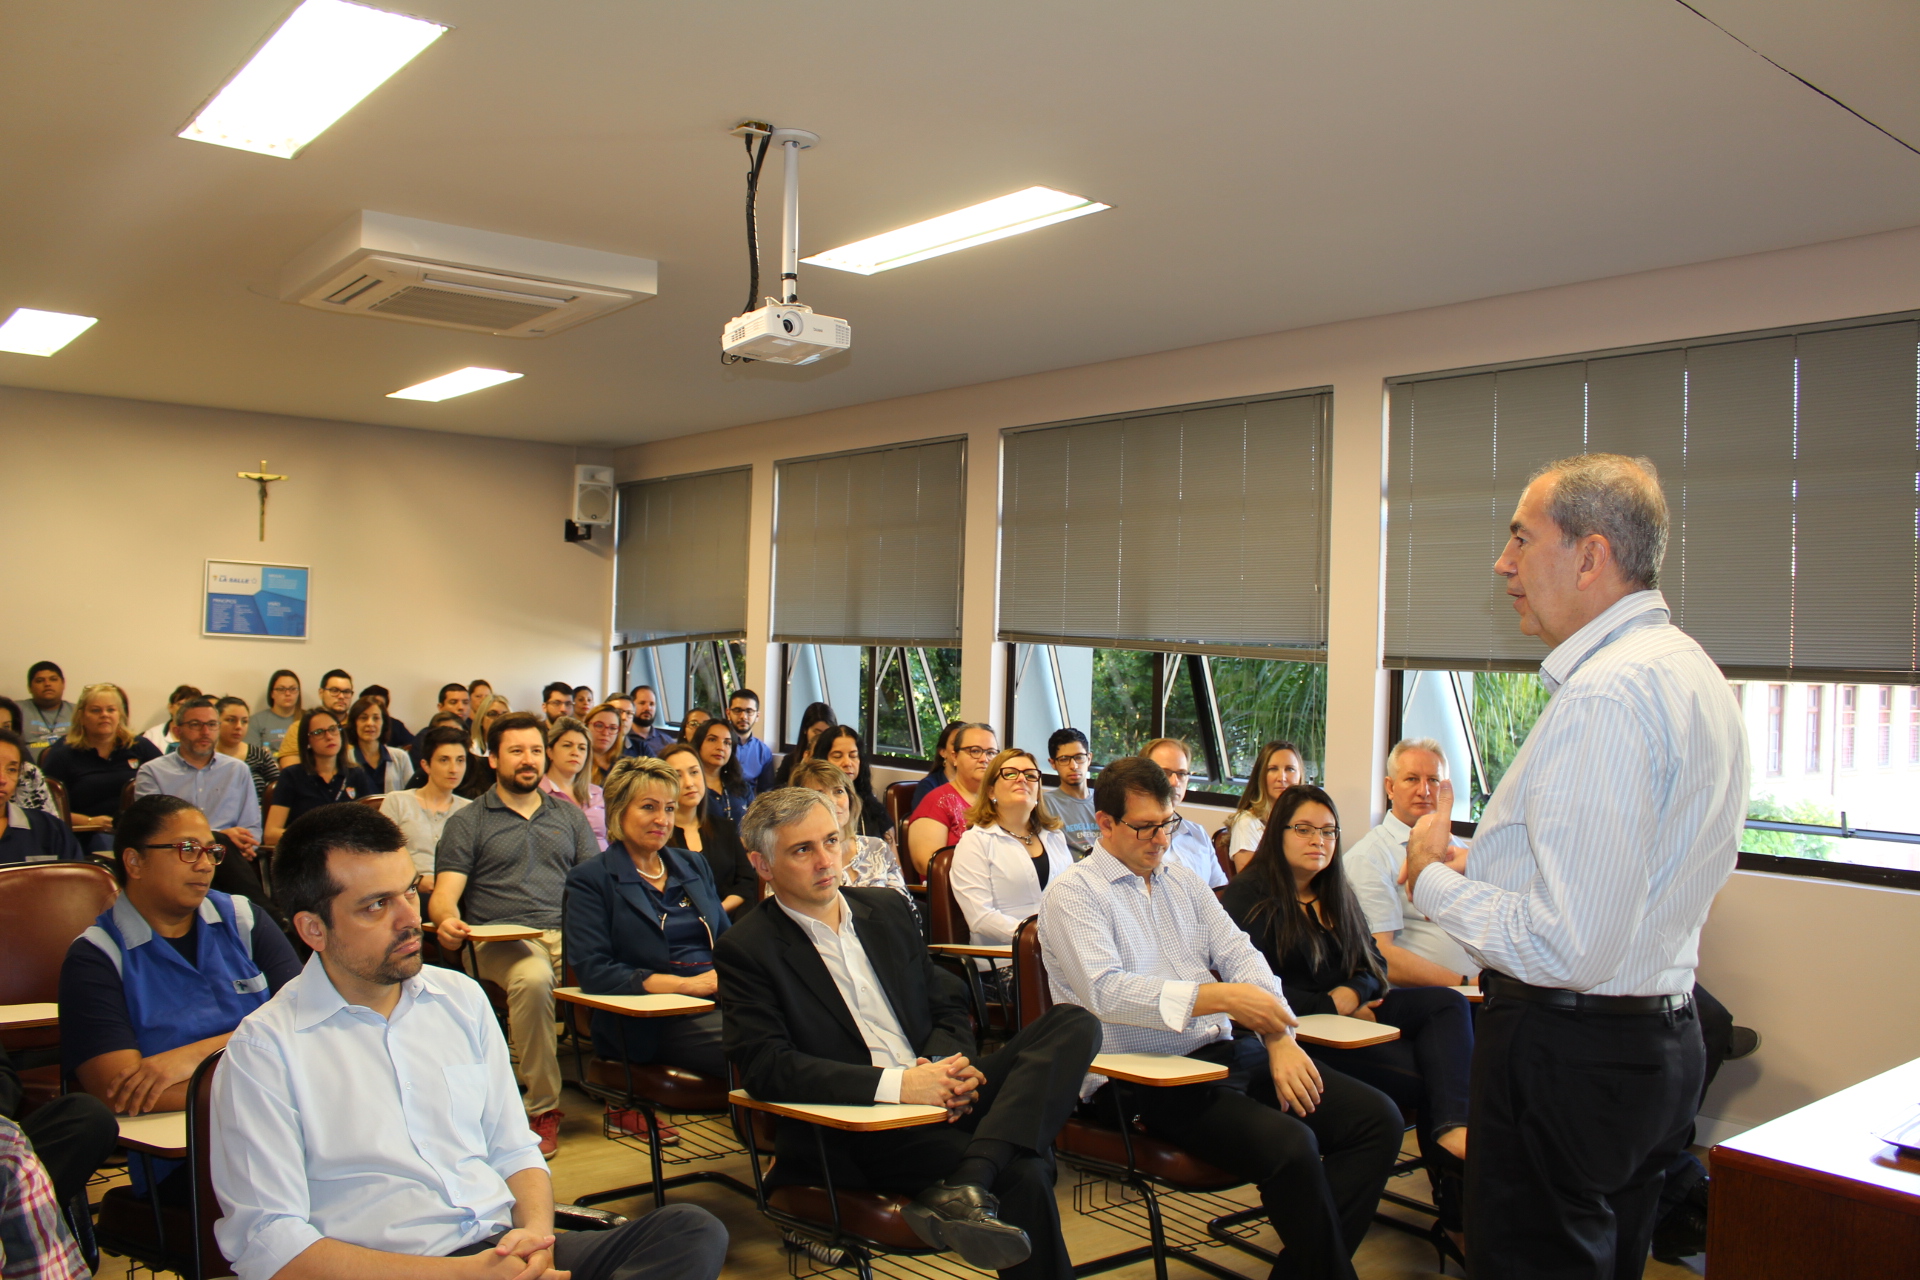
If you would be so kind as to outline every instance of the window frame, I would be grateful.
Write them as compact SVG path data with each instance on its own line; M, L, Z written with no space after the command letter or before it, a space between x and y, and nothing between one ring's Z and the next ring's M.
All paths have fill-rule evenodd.
M897 671L901 680L900 689L910 709L909 726L922 751L929 745L920 724L921 699L931 697L936 720L942 725L959 715L957 702L950 710L941 697L925 649L959 647L895 645L844 646L861 650L862 674L858 715L862 757L870 764L899 768L931 769L935 762L931 751L922 756L904 756L880 750L877 741L879 688ZM780 647L783 707L790 690L800 647L818 642L775 642ZM798 744L789 739L783 714L778 736L782 752L796 751ZM917 656L917 664L911 659L894 660L910 650ZM880 651L889 651L883 663Z

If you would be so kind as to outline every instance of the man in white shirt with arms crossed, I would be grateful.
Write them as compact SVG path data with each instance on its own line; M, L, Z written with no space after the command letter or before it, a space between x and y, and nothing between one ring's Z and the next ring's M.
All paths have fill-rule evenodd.
M1476 1280L1516 1277L1636 1277L1642 1275L1664 1171L1686 1140L1704 1074L1704 1050L1691 992L1701 929L1714 896L1733 870L1746 811L1748 770L1741 714L1720 671L1696 642L1673 626L1656 582L1667 539L1668 509L1650 461L1592 453L1542 467L1521 498L1495 572L1504 577L1523 630L1552 646L1540 669L1552 699L1486 805L1470 856L1449 849L1451 784L1443 784L1409 840L1405 878L1414 903L1482 963L1487 1000L1477 1026L1466 1222Z

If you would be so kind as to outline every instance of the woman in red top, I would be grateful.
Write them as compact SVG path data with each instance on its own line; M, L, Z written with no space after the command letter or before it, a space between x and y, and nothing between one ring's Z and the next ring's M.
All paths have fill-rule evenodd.
M955 765L953 781L931 791L913 812L907 824L907 849L920 876L924 878L929 861L943 847L956 844L969 827L967 812L977 802L989 763L998 751L996 732L990 725L975 722L959 728L952 740Z

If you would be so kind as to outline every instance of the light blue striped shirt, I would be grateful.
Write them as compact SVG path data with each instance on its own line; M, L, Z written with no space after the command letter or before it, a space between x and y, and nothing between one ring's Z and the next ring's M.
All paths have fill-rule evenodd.
M1627 595L1554 649L1542 664L1541 676L1553 696L1487 803L1463 877L1438 863L1424 869L1412 900L1484 965L1534 985L1607 995L1664 995L1690 992L1701 930L1714 897L1734 868L1747 805L1748 761L1741 713L1721 672L1695 641L1670 623L1668 606L1658 590Z

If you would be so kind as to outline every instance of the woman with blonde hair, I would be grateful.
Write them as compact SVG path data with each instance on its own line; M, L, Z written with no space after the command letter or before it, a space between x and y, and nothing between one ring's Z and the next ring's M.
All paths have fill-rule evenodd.
M488 693L484 698L475 698L470 726L471 740L469 746L465 777L455 793L469 799L476 799L496 783L496 773L489 755L487 737L488 728L501 716L511 712L510 706L505 696Z
M1228 849L1236 874L1244 869L1260 846L1271 807L1275 799L1288 788L1307 783L1303 754L1294 742L1275 739L1264 744L1257 755L1246 786L1228 825Z
M111 852L111 830L120 810L120 796L141 765L163 753L145 738L136 736L128 726L128 701L124 690L116 684L102 682L86 686L78 697L71 725L64 739L49 746L39 763L45 776L61 783L67 791L71 825L89 852Z
M1042 894L1052 879L1074 864L1064 836L1064 822L1049 811L1042 796L1040 767L1033 753L1012 747L993 757L976 801L968 812L969 827L954 848L949 881L974 943L1009 944L1022 921L1038 912Z
M848 887L891 887L912 900L896 854L883 838L857 834L860 817L853 781L840 766L821 759L805 758L796 763L789 777L790 785L825 793L834 805L841 825L843 842L842 879Z
M553 721L547 732L547 772L538 785L542 793L580 808L585 814L602 849L608 846L608 837L603 788L590 782L591 745L587 727L577 718L563 715Z

